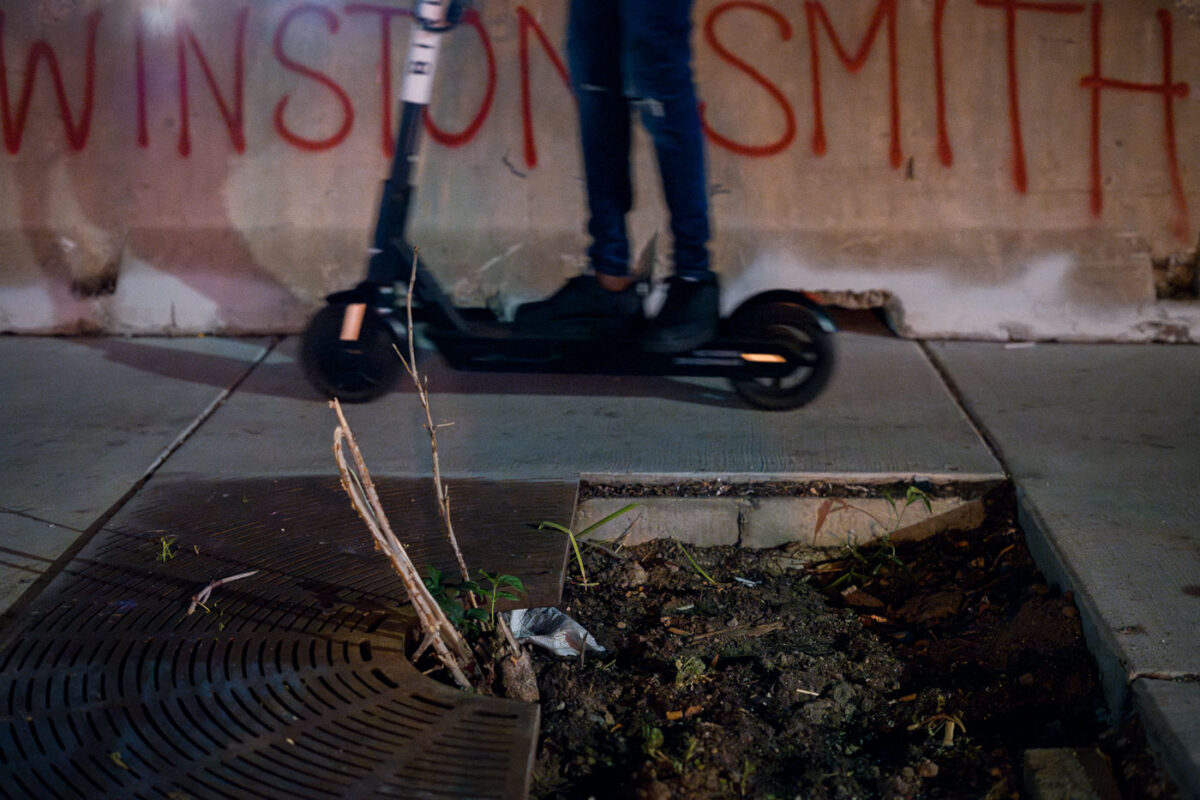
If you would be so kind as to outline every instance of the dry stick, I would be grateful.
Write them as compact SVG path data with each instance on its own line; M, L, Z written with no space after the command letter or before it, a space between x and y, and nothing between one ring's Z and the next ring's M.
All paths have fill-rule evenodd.
M419 260L419 250L413 247L413 257L405 303L408 359L404 357L399 348L394 346L398 357L412 380L425 416L425 427L430 437L433 479L439 514L443 522L448 540L453 550L464 581L470 581L470 575L456 537L451 518L449 492L442 480L437 439L437 429L445 426L433 424L428 391L428 380L419 374L416 368L415 341L413 322L412 303ZM522 651L503 616L497 615L496 626L508 643L512 651L514 663ZM478 598L474 592L465 592L467 603L472 607L479 607Z
M209 600L214 589L222 585L246 578L257 574L259 570L252 570L250 571L241 573L212 581L203 589L192 597L187 613L188 615L192 615L195 611L197 607L203 607L207 610L206 604Z
M419 250L414 248L405 305L406 312L408 359L404 358L397 347L396 351L406 371L413 380L426 420L425 427L430 437L432 458L433 480L439 513L455 555L464 581L470 581L470 575L456 538L451 519L449 493L442 480L441 475L436 430L443 425L434 425L429 400L427 378L423 379L416 369L416 364L413 327L412 301L419 258ZM472 605L474 605L474 594L468 593Z
M404 584L426 637L422 648L431 645L439 659L463 689L473 688L463 669L473 663L468 646L430 593L401 543L392 530L362 456L337 399L330 404L338 416L339 427L335 429L333 447L343 487L380 548L389 558ZM354 471L348 466L343 450L343 444L349 447L355 466Z
M689 642L693 642L724 635L734 634L747 638L755 638L784 628L784 622L776 621L754 626L736 626L706 633L691 635Z

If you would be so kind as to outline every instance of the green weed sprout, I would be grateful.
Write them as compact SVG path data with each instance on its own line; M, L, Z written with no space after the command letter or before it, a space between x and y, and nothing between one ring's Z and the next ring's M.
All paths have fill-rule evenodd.
M461 629L471 622L490 630L495 626L496 603L501 600L517 600L526 591L523 582L516 576L479 570L480 582L470 580L454 583L446 580L445 573L436 567L429 566L422 581L452 624ZM464 608L463 598L469 593L487 601L487 608L479 607Z
M627 513L640 504L635 502L629 504L599 520L578 533L563 525L548 521L544 521L538 525L538 530L550 529L558 531L568 536L573 549L576 561L581 577L581 585L586 587L594 584L588 582L578 542L579 539L598 529L609 522Z
M905 510L912 505L919 503L923 504L928 512L932 513L931 502L927 494L916 485L910 485L907 489L903 506L898 506L896 501L888 492L884 492L884 499L888 504L894 516L893 531L899 528Z
M422 580L425 586L449 620L456 627L461 628L465 619L464 608L460 596L464 590L462 586L446 580L446 574L435 566L429 565L426 569L426 573Z
M514 601L518 599L518 593L525 594L525 588L523 583L517 576L497 573L490 573L480 568L479 573L480 578L488 583L487 587L475 584L474 592L488 601L488 609L484 613L489 628L493 627L495 622L495 608L498 600L505 600ZM466 616L480 618L475 612L483 612L483 608L476 608L468 611Z
M718 586L718 582L707 573L683 546L681 542L675 541L677 547L684 555L696 571L700 575L709 583L714 586Z
M890 535L900 528L904 513L910 506L920 503L932 514L932 505L927 493L914 484L907 487L902 504L893 498L889 492L884 492L884 498L891 511L890 529L880 537L881 546L874 550L869 557L849 540L842 550L857 562L829 585L831 589L851 581L856 581L868 586L874 581L880 571L889 564L900 567L911 577L908 567L897 555L897 549ZM836 505L827 499L818 513L818 521L814 534L814 538L826 516L831 512L846 510L854 510L869 516L882 524L882 520L859 507L839 499Z

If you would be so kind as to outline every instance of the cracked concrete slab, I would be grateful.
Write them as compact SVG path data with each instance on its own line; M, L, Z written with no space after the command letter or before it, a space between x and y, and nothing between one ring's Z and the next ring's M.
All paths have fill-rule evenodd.
M268 345L269 340L83 338L79 339L2 337L0 341L0 372L6 377L0 401L0 452L4 452L0 499L0 574L5 589L0 596L0 610L7 609L79 536L123 498L220 397L243 376Z
M5 376L5 389L0 395L0 448L5 454L5 480L0 486L0 507L82 530L86 528L132 487L163 452L218 396L244 374L268 343L266 339L236 340L193 337L185 339L59 338L5 338L0 338L0 370Z
M1200 800L1200 684L1195 681L1186 682L1140 679L1134 683L1134 693L1139 711L1143 714L1150 743L1162 753L1185 800Z
M636 474L792 476L804 473L879 474L905 479L914 476L1002 477L1002 471L915 342L842 333L836 372L827 390L808 406L785 414L746 408L723 381L688 381L663 378L472 373L451 371L434 353L418 355L431 390L436 423L449 422L438 434L442 466L447 475L491 478L554 479L585 474L625 475ZM166 467L170 472L206 474L318 474L330 470L333 415L292 364L296 342L285 341ZM373 471L398 476L427 474L430 470L427 436L411 388L405 387L371 404L347 407L346 413Z
M995 444L1016 485L1022 524L1035 557L1052 581L1075 592L1087 638L1099 664L1110 708L1118 714L1134 700L1176 780L1196 798L1200 707L1196 679L1200 671L1200 511L1192 496L1200 477L1200 354L1194 346L1065 345L1055 344L1015 347L996 344L943 342L928 347L955 384L969 410Z
M48 570L58 556L68 548L80 535L80 531L43 520L7 512L0 512L0 613L9 608L31 584Z
M983 523L985 508L981 497L931 497L928 510L921 505L894 505L882 497L838 498L836 486L826 492L807 496L640 497L632 495L589 498L578 503L573 529L583 530L634 502L637 507L595 531L591 538L606 540L621 536L628 547L658 538L675 538L695 545L738 545L765 549L795 542L812 548L837 548L850 544L861 547L886 535L896 542L918 540L949 530L969 530Z
M1200 510L1184 489L1200 479L1200 354L1193 346L1056 345L1016 348L980 343L936 343L929 347L957 384L967 407L994 441L1017 486L1026 531L1052 577L1075 592L1093 632L1106 675L1110 700L1119 708L1132 678L1145 674L1200 674L1200 598L1193 588L1200 586Z

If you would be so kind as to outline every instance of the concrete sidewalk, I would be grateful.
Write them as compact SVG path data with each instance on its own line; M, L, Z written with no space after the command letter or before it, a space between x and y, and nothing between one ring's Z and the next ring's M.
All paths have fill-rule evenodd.
M440 431L442 463L452 479L573 481L582 476L657 478L910 480L914 477L984 481L1010 475L1018 491L1024 527L1044 571L1076 596L1114 710L1136 704L1186 797L1200 798L1200 516L1190 499L1200 480L1200 353L1192 346L927 344L844 332L838 335L838 369L827 391L809 406L783 415L745 408L721 382L665 379L471 374L449 371L432 354L423 364L435 393L435 416L455 424ZM333 475L331 410L304 382L294 361L295 341L212 339L51 339L2 337L0 351L5 387L0 396L0 464L0 607L11 608L6 627L86 540L153 480L158 483ZM346 411L374 475L401 477L429 474L428 446L411 390Z

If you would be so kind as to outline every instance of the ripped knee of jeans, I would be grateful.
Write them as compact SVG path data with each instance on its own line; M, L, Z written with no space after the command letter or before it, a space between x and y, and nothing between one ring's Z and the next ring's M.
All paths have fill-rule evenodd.
M661 118L665 116L665 107L663 102L655 98L645 97L647 98L632 98L631 101L636 108L651 117L656 118Z

